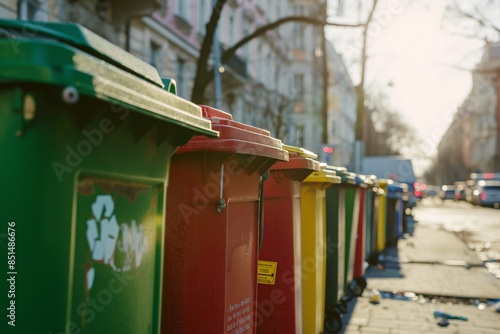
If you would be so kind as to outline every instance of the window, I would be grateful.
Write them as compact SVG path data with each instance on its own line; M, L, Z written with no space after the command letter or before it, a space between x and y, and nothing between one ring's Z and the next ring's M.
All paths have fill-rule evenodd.
M24 1L21 1L19 7L19 19L23 20L48 21L49 17L48 18L48 13L47 0L28 0Z
M262 82L263 63L264 62L262 48L262 43L259 39L258 45L257 56L257 65L258 69L257 74L257 80L258 82Z
M293 84L295 99L295 101L303 101L304 97L304 75L302 74L295 74L294 77Z
M177 94L182 97L185 97L185 89L186 91L185 85L186 67L185 60L181 59L182 58L177 58L176 63L175 73L175 77L177 84Z
M302 125L297 125L295 128L295 146L303 147L304 145L304 126Z
M161 46L157 43L151 40L150 44L150 48L149 53L150 51L149 58L149 63L153 66L160 72L161 68Z
M332 123L332 135L335 139L337 136L337 125L339 123L335 120L333 120Z
M198 14L198 21L199 31L201 35L205 35L206 23L206 4L207 0L201 0L199 1Z
M296 50L304 49L304 26L301 24L296 24L294 27L294 33L293 44L293 48Z
M235 40L235 31L236 29L234 15L234 11L232 11L229 15L229 23L228 21L229 28L229 32L228 41L229 45L233 45Z
M176 13L177 15L183 18L187 18L188 16L189 1L187 0L176 0L176 9L175 7Z
M243 24L243 36L247 36L249 33L250 22L249 21L247 18L245 18ZM243 46L243 51L245 59L248 60L249 58L249 43L248 43Z

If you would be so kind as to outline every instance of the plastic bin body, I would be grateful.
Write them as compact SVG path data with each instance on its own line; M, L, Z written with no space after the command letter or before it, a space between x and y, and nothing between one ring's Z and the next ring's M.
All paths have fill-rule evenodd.
M402 234L403 229L402 225L403 205L403 187L398 184L394 183L388 185L387 208L387 224L386 243L388 246L392 246L396 245L399 238Z
M342 185L345 189L345 213L346 229L345 238L344 283L344 291L346 291L348 283L352 281L354 272L354 264L356 248L356 242L358 227L360 207L360 191L358 186L356 186L354 176L352 173L347 173L342 180Z
M374 209L375 203L375 194L373 188L373 179L372 182L368 187L365 194L366 209L365 216L365 259L369 259L371 253L372 247L373 222Z
M386 241L386 216L387 210L387 190L388 180L384 179L379 179L379 186L383 192L381 196L379 197L378 210L377 234L376 249L377 253L381 252L385 249Z
M158 333L160 321L161 270L164 224L164 203L170 156L177 146L184 143L194 134L204 133L214 135L208 122L202 118L200 108L163 90L160 78L154 69L92 33L75 25L46 23L41 26L31 23L12 21L0 21L0 26L19 38L14 40L0 39L0 123L0 150L5 158L0 163L0 180L3 190L0 196L2 221L15 223L15 264L8 271L4 260L0 266L2 273L1 290L7 292L5 273L15 271L15 327L8 325L5 316L0 326L0 333ZM7 254L6 243L0 243L1 254ZM105 56L107 52L113 54L114 58Z
M359 199L360 203L359 207L358 224L356 233L355 248L355 252L353 268L353 278L363 278L365 273L364 266L365 258L366 236L365 234L367 221L366 222L367 210L366 204L367 184L360 184L359 190Z
M170 180L168 191L166 228L165 267L162 319L162 333L255 333L257 286L257 265L259 244L260 194L261 176L278 160L288 160L288 152L282 149L281 141L270 137L267 131L233 121L229 114L207 107L202 107L205 117L211 120L213 129L219 131L221 137L214 139L198 136L179 148L172 158Z
M324 322L325 298L326 263L327 249L325 233L326 227L326 213L325 190L333 184L340 182L340 178L335 176L334 172L323 170L318 172L314 172L303 181L301 190L302 226L301 232L302 242L302 298L303 328L302 333L319 333L323 332Z
M274 279L262 279L259 283L258 290L257 333L267 333L298 334L302 332L302 285L300 280L301 250L301 183L311 172L319 170L319 164L314 159L316 155L301 149L293 147L285 147L290 153L289 162L278 162L270 170L270 177L265 183L264 192L265 196L264 235L262 246L259 257L260 260L276 263L276 270Z
M330 315L333 311L335 306L339 301L344 291L345 232L345 189L338 184L335 184L326 189L326 219L327 261L326 278L325 301L325 314Z

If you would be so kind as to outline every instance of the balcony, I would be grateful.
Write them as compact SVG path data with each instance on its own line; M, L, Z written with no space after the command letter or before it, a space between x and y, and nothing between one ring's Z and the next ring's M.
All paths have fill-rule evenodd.
M156 10L165 10L165 1L159 0L143 0L139 1L133 0L105 0L102 2L109 2L113 10L113 14L116 21L120 23L124 23L130 19L136 17L148 15L152 14Z
M246 60L236 54L235 54L223 65L234 74L238 76L243 80L249 79L248 78L247 65ZM225 50L225 48L221 46L221 56Z

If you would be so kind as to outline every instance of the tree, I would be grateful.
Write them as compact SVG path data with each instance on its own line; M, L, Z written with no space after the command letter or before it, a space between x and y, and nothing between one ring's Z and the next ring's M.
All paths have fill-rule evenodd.
M209 20L206 26L206 33L204 37L197 62L197 68L191 97L191 101L195 103L203 103L206 88L213 78L212 71L209 67L208 61L211 53L214 36L215 31L223 9L228 0L217 0ZM254 39L261 36L267 32L289 22L293 22L320 26L357 27L362 27L367 25L367 23L351 24L328 22L327 18L320 18L301 16L287 16L262 26L227 49L221 56L221 64L226 63L235 53L238 49Z
M366 70L367 54L367 48L368 30L374 13L378 2L378 0L373 0L372 7L367 18L366 23L363 28L362 39L363 37L363 43L361 51L361 72L360 83L356 86L356 91L358 95L357 112L356 133L356 140L362 140L362 126L363 114L365 106L365 92L364 90Z
M389 104L387 96L380 91L379 94L366 95L366 107L375 132L370 141L365 140L367 147L365 148L367 155L401 155L417 157L425 157L425 154L420 147L415 130L409 124L405 122L400 113L392 108Z
M443 19L443 25L453 33L464 37L476 39L482 39L488 42L500 40L500 23L498 20L498 12L499 4L498 0L487 0L463 1L453 0L453 2L447 6Z

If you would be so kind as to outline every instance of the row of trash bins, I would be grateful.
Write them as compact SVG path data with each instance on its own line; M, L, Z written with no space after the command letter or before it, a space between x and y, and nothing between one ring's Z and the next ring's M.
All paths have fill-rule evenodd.
M343 301L365 288L364 275L365 261L402 234L403 188L390 185L388 181L355 174L348 170L319 163L315 154L304 149L283 144L264 130L234 121L230 114L207 106L197 106L175 95L175 81L160 78L155 69L80 26L69 24L23 22L2 20L0 42L0 140L1 220L0 245L2 252L0 290L6 299L2 304L1 333L320 333L340 330Z

